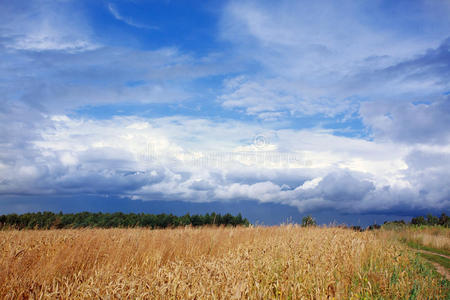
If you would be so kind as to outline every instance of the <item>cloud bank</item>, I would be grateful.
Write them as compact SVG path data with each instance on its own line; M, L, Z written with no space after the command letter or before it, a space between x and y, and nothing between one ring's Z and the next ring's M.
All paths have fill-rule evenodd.
M48 120L49 126L40 131L40 140L30 143L22 155L11 153L2 158L1 171L2 180L1 191L3 195L19 195L25 192L33 194L99 194L149 200L181 200L198 202L219 201L253 200L291 205L303 212L332 209L342 213L387 213L392 210L408 212L427 209L438 210L448 208L450 192L448 178L449 146L437 146L432 147L404 145L387 142L378 142L335 136L327 132L306 130L277 130L278 144L266 144L264 149L255 144L252 135L256 128L239 122L228 123L178 117L154 119L150 121L133 117L119 117L103 121L70 118L66 116L55 116ZM220 145L210 141L218 135L226 144Z

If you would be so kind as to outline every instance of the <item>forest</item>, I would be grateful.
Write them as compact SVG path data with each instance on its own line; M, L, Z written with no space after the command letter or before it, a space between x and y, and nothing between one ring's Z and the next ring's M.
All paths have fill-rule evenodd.
M228 213L223 215L214 213L201 215L197 214L192 215L188 214L181 216L177 216L170 214L147 214L123 213L119 212L113 213L91 213L93 212L69 213L39 212L35 213L0 215L0 229L8 228L21 229L46 229L91 228L112 228L117 227L122 228L145 227L154 229L157 228L168 228L182 226L195 226L214 225L218 226L222 225L227 226L249 226L249 221L240 214L234 216Z

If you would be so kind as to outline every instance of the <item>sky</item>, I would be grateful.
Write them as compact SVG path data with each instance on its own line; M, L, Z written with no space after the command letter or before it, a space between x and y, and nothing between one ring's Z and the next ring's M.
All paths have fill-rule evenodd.
M362 225L432 213L450 212L450 17L450 2L438 0L410 1L176 1L0 0L0 213L20 213L45 210L69 212L83 211L171 213L241 212L256 224L277 224L312 214L321 223L342 222Z

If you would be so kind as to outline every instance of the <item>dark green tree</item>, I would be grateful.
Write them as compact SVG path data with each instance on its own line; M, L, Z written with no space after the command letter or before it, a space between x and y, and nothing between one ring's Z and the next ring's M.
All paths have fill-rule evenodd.
M412 218L411 223L411 224L416 225L426 225L427 223L427 222L423 216L420 216Z
M302 220L302 226L304 227L315 226L317 225L315 219L310 215L303 217Z
M447 227L450 227L450 218L444 213L443 212L439 218L439 225Z
M434 216L431 214L427 214L427 224L430 225L438 225L439 221L439 218L435 216Z

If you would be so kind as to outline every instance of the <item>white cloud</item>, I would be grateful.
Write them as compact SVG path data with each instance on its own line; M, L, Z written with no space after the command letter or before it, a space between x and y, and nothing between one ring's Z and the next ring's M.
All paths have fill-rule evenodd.
M55 1L30 1L27 5L27 9L24 11L20 1L8 3L3 3L0 18L1 35L7 48L19 50L42 51L64 51L73 53L92 50L102 46L93 41L91 29L86 24L86 20L74 3L66 3Z
M219 100L224 108L231 109L243 109L247 115L255 115L262 119L268 120L281 119L286 116L293 115L309 115L322 114L329 117L334 117L335 115L350 111L356 111L357 107L349 100L334 101L333 98L328 98L324 96L326 94L316 94L312 97L309 88L300 85L291 78L283 78L252 80L240 76L226 81L223 95L219 96Z
M0 82L0 88L5 101L18 102L23 102L35 107L39 106L41 111L53 113L66 113L81 107L123 103L143 104L148 103L179 103L191 99L199 93L188 86L197 79L226 72L225 68L215 62L203 62L181 52L175 48L162 48L154 50L138 50L123 48L104 47L95 50L73 53L64 52L56 54L52 52L41 53L5 52L6 62L0 65L0 75L10 78L8 82ZM11 73L11 68L16 71Z
M148 29L155 30L159 28L156 26L151 26L135 22L132 18L126 17L120 14L117 8L114 4L110 3L108 5L108 9L109 11L116 19L125 23L128 25L138 28L144 29Z
M404 143L449 145L450 141L450 133L448 129L450 126L450 95L439 97L427 103L421 103L399 102L395 103L389 102L376 102L364 103L361 108L361 114L365 123L373 129L376 139L388 139Z
M322 114L333 116L347 111L351 113L358 109L357 105L361 100L402 99L438 94L448 90L448 58L443 57L448 50L440 51L443 42L448 36L450 25L444 16L449 7L444 4L429 5L425 2L416 2L410 7L398 6L394 3L341 1L287 1L275 3L261 1L231 1L226 7L221 24L221 37L232 44L236 54L254 63L258 68L244 81L240 76L231 86L226 83L224 92L219 98L225 108L232 109L265 118L266 113L276 113L280 119L288 115L305 115ZM389 10L383 9L382 5L390 5L393 12L406 15L411 11L419 10L422 18L408 19L390 15ZM422 30L411 29L418 27Z
M447 206L449 191L446 187L446 170L447 162L441 160L441 165L434 163L448 155L448 148L434 147L431 167L422 168L417 155L431 151L424 148L414 148L391 143L380 143L335 136L325 132L310 130L276 130L276 151L270 152L247 149L247 157L242 147L253 143L253 133L258 131L258 127L235 121L220 122L182 117L147 119L132 117L118 117L108 120L73 119L67 116L53 116L49 126L39 130L41 138L32 141L32 157L21 156L16 153L2 157L0 194L19 194L25 192L32 194L54 194L87 193L115 195L147 200L160 199L202 202L209 201L231 201L244 199L287 204L304 211L323 209L333 209L343 212L385 212L391 209L409 210L413 208L430 209L440 209ZM208 160L194 160L188 155L199 155ZM434 180L421 183L420 179L430 176ZM153 147L150 153L148 145Z

